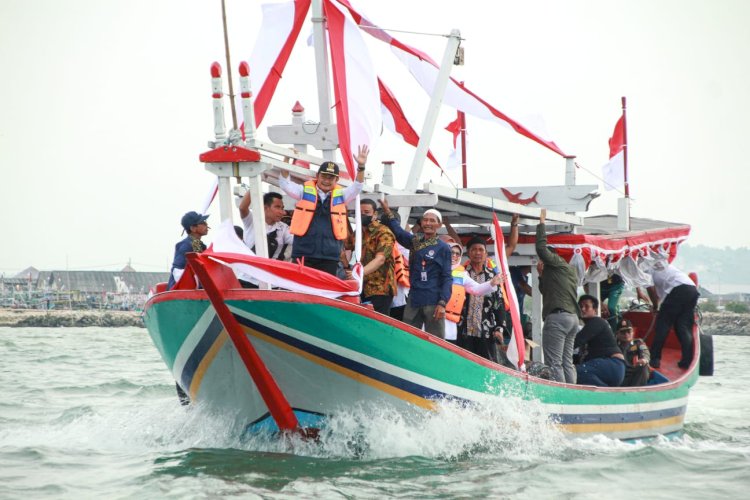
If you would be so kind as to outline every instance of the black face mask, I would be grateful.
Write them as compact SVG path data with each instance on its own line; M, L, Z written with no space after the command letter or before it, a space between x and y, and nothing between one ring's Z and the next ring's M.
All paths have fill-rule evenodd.
M369 215L361 215L361 218L362 226L365 227L369 226L373 219L373 217Z

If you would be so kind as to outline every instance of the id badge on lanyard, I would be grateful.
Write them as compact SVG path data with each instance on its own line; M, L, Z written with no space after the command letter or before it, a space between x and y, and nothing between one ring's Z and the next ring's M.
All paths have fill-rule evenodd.
M428 280L426 269L426 264L425 260L422 260L422 264L421 279L422 282L427 282Z

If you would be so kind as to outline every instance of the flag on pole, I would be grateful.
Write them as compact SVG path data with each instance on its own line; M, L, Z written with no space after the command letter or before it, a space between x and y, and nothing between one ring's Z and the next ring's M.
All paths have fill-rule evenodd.
M511 316L512 326L512 333L510 342L507 351L507 356L509 360L519 371L525 372L525 343L517 298L511 279L505 251L505 246L503 233L496 215L493 212L493 238L495 242L495 251L499 269L504 279L502 285L504 292L504 298L508 303Z
M453 135L453 148L446 163L446 169L450 171L461 171L462 163L462 143L458 139L461 132L461 123L460 112L456 119L450 123L444 129Z
M617 122L612 136L609 140L610 158L609 162L602 167L602 172L606 190L613 190L623 187L625 182L624 163L625 135L624 116L621 116Z

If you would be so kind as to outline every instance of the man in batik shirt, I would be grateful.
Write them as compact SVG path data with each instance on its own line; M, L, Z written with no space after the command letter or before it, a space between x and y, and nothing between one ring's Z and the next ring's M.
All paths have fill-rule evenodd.
M502 341L505 328L505 311L503 297L498 289L489 294L484 296L469 295L465 302L461 319L458 326L459 332L459 345L476 354L495 362L499 361L498 343ZM476 283L483 283L492 280L496 275L487 263L486 241L480 237L474 237L468 243L469 265L466 272Z
M360 204L363 233L363 250L362 263L364 267L364 277L362 301L371 303L376 311L389 316L392 302L397 290L397 285L394 270L393 248L395 244L395 237L389 228L380 223L375 216L377 207L376 203L370 199L363 199Z

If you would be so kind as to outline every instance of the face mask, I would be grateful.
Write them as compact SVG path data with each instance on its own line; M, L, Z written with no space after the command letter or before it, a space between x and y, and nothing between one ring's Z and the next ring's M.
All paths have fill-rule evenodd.
M372 221L372 216L368 215L363 215L361 216L362 226L364 227L369 226Z

